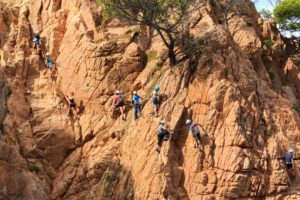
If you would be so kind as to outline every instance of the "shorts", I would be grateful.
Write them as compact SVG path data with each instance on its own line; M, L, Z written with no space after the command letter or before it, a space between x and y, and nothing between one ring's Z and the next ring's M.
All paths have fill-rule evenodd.
M53 66L53 64L51 63L49 63L47 64L48 68L52 68Z
M159 104L159 100L154 100L152 101L155 106L158 106Z
M70 106L72 108L76 108L76 104L75 103L71 103Z
M287 169L292 169L293 168L293 164L291 163L286 163Z
M39 45L40 43L39 39L38 41L34 41L34 45Z
M193 135L196 140L200 141L200 133L198 132L196 133L193 134Z
M160 146L161 146L164 139L165 134L161 133L158 133L157 137L158 139L158 143L156 143Z
M124 104L121 100L120 102L115 103L114 107L115 105L115 109L116 108L124 106Z

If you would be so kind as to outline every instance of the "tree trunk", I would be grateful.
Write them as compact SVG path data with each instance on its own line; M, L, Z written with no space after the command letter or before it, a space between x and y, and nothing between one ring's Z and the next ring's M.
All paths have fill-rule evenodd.
M176 58L174 50L174 39L171 33L167 33L170 43L168 47L169 51L168 55L169 57L169 62L171 66L175 66L176 64Z
M176 64L176 58L174 50L174 46L171 50L171 48L169 48L169 55L168 53L169 58L169 62L171 66L175 66Z

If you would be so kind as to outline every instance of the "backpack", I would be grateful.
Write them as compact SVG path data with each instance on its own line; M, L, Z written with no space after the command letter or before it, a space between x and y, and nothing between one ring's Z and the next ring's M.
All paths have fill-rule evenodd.
M293 159L293 155L289 153L287 153L285 157L285 163L291 164Z
M117 95L115 98L116 103L123 102L124 97L121 95Z
M159 99L158 96L154 95L153 94L152 101L154 104L158 104L159 103Z

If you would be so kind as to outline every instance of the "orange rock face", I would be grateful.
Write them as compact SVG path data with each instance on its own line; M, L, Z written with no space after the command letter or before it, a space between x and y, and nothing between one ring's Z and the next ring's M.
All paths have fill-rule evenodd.
M212 5L199 0L200 9L190 19L189 35L177 38L176 49L178 64L174 67L169 67L162 41L156 33L144 27L130 26L116 19L106 19L102 15L102 9L94 1L82 0L29 0L17 5L0 3L0 136L0 199L53 200L118 200L125 199L148 200L251 199L299 199L300 182L297 160L294 167L296 178L290 178L283 159L287 150L292 148L296 158L299 141L299 92L300 88L298 55L287 55L288 46L272 22L263 21L249 0L242 4L235 2L229 10L225 21L222 11L225 5ZM166 121L168 128L173 131L170 141L164 141L160 154L155 150L157 141L157 127L162 118ZM188 118L201 124L201 149L194 148L193 137L185 123ZM115 90L120 90L124 96L126 120L123 120L117 109L111 116ZM155 85L160 85L161 103L158 118L154 117L151 96ZM139 119L135 120L131 97L135 89L142 98L143 110ZM33 51L33 33L36 29L40 32L42 52ZM45 62L46 51L50 54L55 64L53 73L47 68ZM77 109L68 114L68 101L73 91ZM274 44L267 46L266 40L272 40Z

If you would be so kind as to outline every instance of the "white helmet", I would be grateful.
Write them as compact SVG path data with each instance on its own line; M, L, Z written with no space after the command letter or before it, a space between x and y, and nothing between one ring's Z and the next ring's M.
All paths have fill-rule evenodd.
M186 119L186 125L190 124L192 122L189 118L187 121Z
M39 34L39 31L37 30L36 29L35 34Z
M49 53L47 51L46 56L49 56Z
M153 94L156 95L159 93L156 91L154 91Z
M133 94L137 94L137 91L133 91Z
M120 94L120 91L117 90L115 93L118 94Z
M161 119L160 124L165 124L165 122L166 121L162 120Z
M288 151L289 153L293 153L293 149L289 149Z

